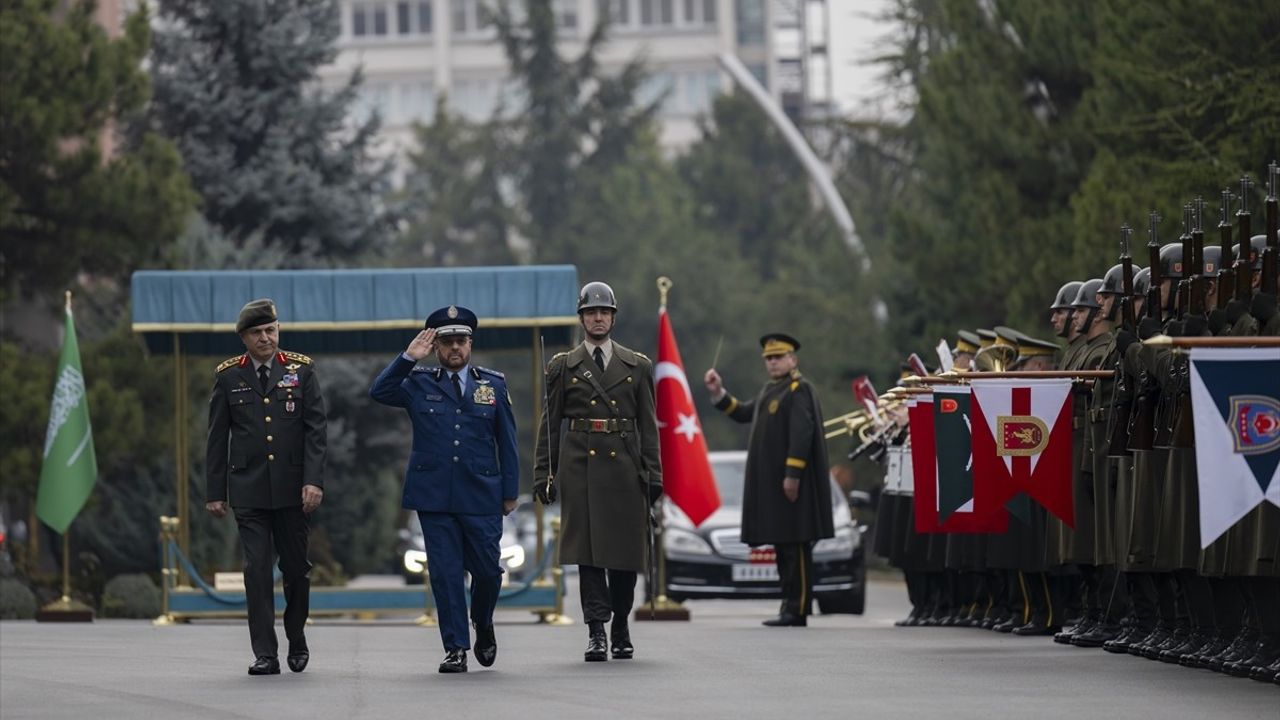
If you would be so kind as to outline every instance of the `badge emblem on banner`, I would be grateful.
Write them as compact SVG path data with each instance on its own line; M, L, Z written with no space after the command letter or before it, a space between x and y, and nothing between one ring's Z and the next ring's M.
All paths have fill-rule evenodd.
M1265 454L1280 447L1280 402L1272 398L1259 395L1239 395L1230 397L1230 417L1232 421L1232 435L1235 452L1247 456Z
M997 416L997 456L1033 456L1042 452L1047 444L1049 437L1048 429L1043 421L1033 416Z

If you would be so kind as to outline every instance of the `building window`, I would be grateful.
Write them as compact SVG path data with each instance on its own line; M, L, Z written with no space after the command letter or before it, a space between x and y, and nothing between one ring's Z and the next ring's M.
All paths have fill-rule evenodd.
M764 0L736 0L736 8L739 45L763 45L765 40L765 15Z
M365 12L366 9L364 3L355 3L351 5L352 17L352 35L356 37L362 37L368 35Z
M578 15L577 0L553 0L553 11L555 15L557 27L562 30L567 30L576 29L578 22Z
M404 36L412 33L412 25L411 14L412 8L409 2L399 2L396 4L397 26L397 33Z
M619 27L624 27L630 24L630 18L629 14L630 0L596 0L597 17L606 19L612 24Z
M379 36L384 36L388 34L388 21L386 5L379 4L374 7L373 14L374 21L373 26L374 35Z
M674 24L674 0L639 0L640 6L640 24L647 27L658 26L669 26Z
M417 24L418 32L422 34L430 34L432 31L432 3L428 0L417 2L418 10L418 22Z

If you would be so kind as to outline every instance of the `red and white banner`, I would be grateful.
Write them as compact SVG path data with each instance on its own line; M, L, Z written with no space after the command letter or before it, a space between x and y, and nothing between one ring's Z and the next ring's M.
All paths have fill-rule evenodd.
M877 424L881 423L878 409L879 399L877 394L869 378L865 375L861 375L854 379L851 386L852 392L856 400L860 402Z
M1074 528L1074 513L1072 489L1071 380L975 379L971 381L974 415L972 426L973 473L975 484L990 484L1000 506L1023 491L1069 526Z
M655 367L656 405L663 472L664 492L688 517L696 527L720 507L721 501L708 458L708 449L694 405L689 385L665 306L660 311L657 363Z

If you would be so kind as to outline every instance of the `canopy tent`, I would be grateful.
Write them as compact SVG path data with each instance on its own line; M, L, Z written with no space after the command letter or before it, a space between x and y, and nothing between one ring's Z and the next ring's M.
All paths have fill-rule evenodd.
M542 345L568 345L576 329L577 270L571 265L521 267L238 271L139 271L132 274L132 331L142 336L150 352L174 356L176 492L179 548L189 556L190 544L187 417L188 407L185 355L228 357L245 351L234 330L240 308L251 299L270 297L277 305L285 348L306 354L365 353L392 354L401 351L433 310L452 304L470 308L480 318L475 343L486 350L531 348L534 388L542 382ZM534 426L540 421L542 397L535 392L532 413ZM538 561L542 560L541 506L538 506Z
M132 280L133 331L142 335L151 353L228 356L244 352L233 328L241 306L251 299L269 297L276 302L288 349L308 354L357 353L392 353L404 348L410 336L406 331L421 329L427 314L450 303L469 307L481 320L475 343L486 350L524 348L537 339L527 329L539 328L548 345L567 345L576 326L577 269L572 265L516 267L344 270L210 271L135 271Z

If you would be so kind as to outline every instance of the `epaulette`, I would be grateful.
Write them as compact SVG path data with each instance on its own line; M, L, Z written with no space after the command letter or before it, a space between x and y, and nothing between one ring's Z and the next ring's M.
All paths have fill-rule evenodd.
M632 351L636 356L651 364L652 364L652 360L644 354L638 351Z
M502 372L495 370L479 366L474 366L477 371L488 374L496 377L500 379L505 379L505 376Z
M790 391L795 392L799 388L801 375L799 371L793 369L790 373L792 380L790 384Z
M439 368L416 365L411 369L411 372L433 372Z
M562 365L565 359L569 355L569 351L563 351L552 356L548 362L544 371L546 374L550 374L553 367L557 365L558 361Z
M280 351L284 356L290 360L306 365L314 364L311 358L302 354L290 351Z
M229 358L218 365L215 372L220 373L232 367L239 366L246 355L242 354L231 358Z

